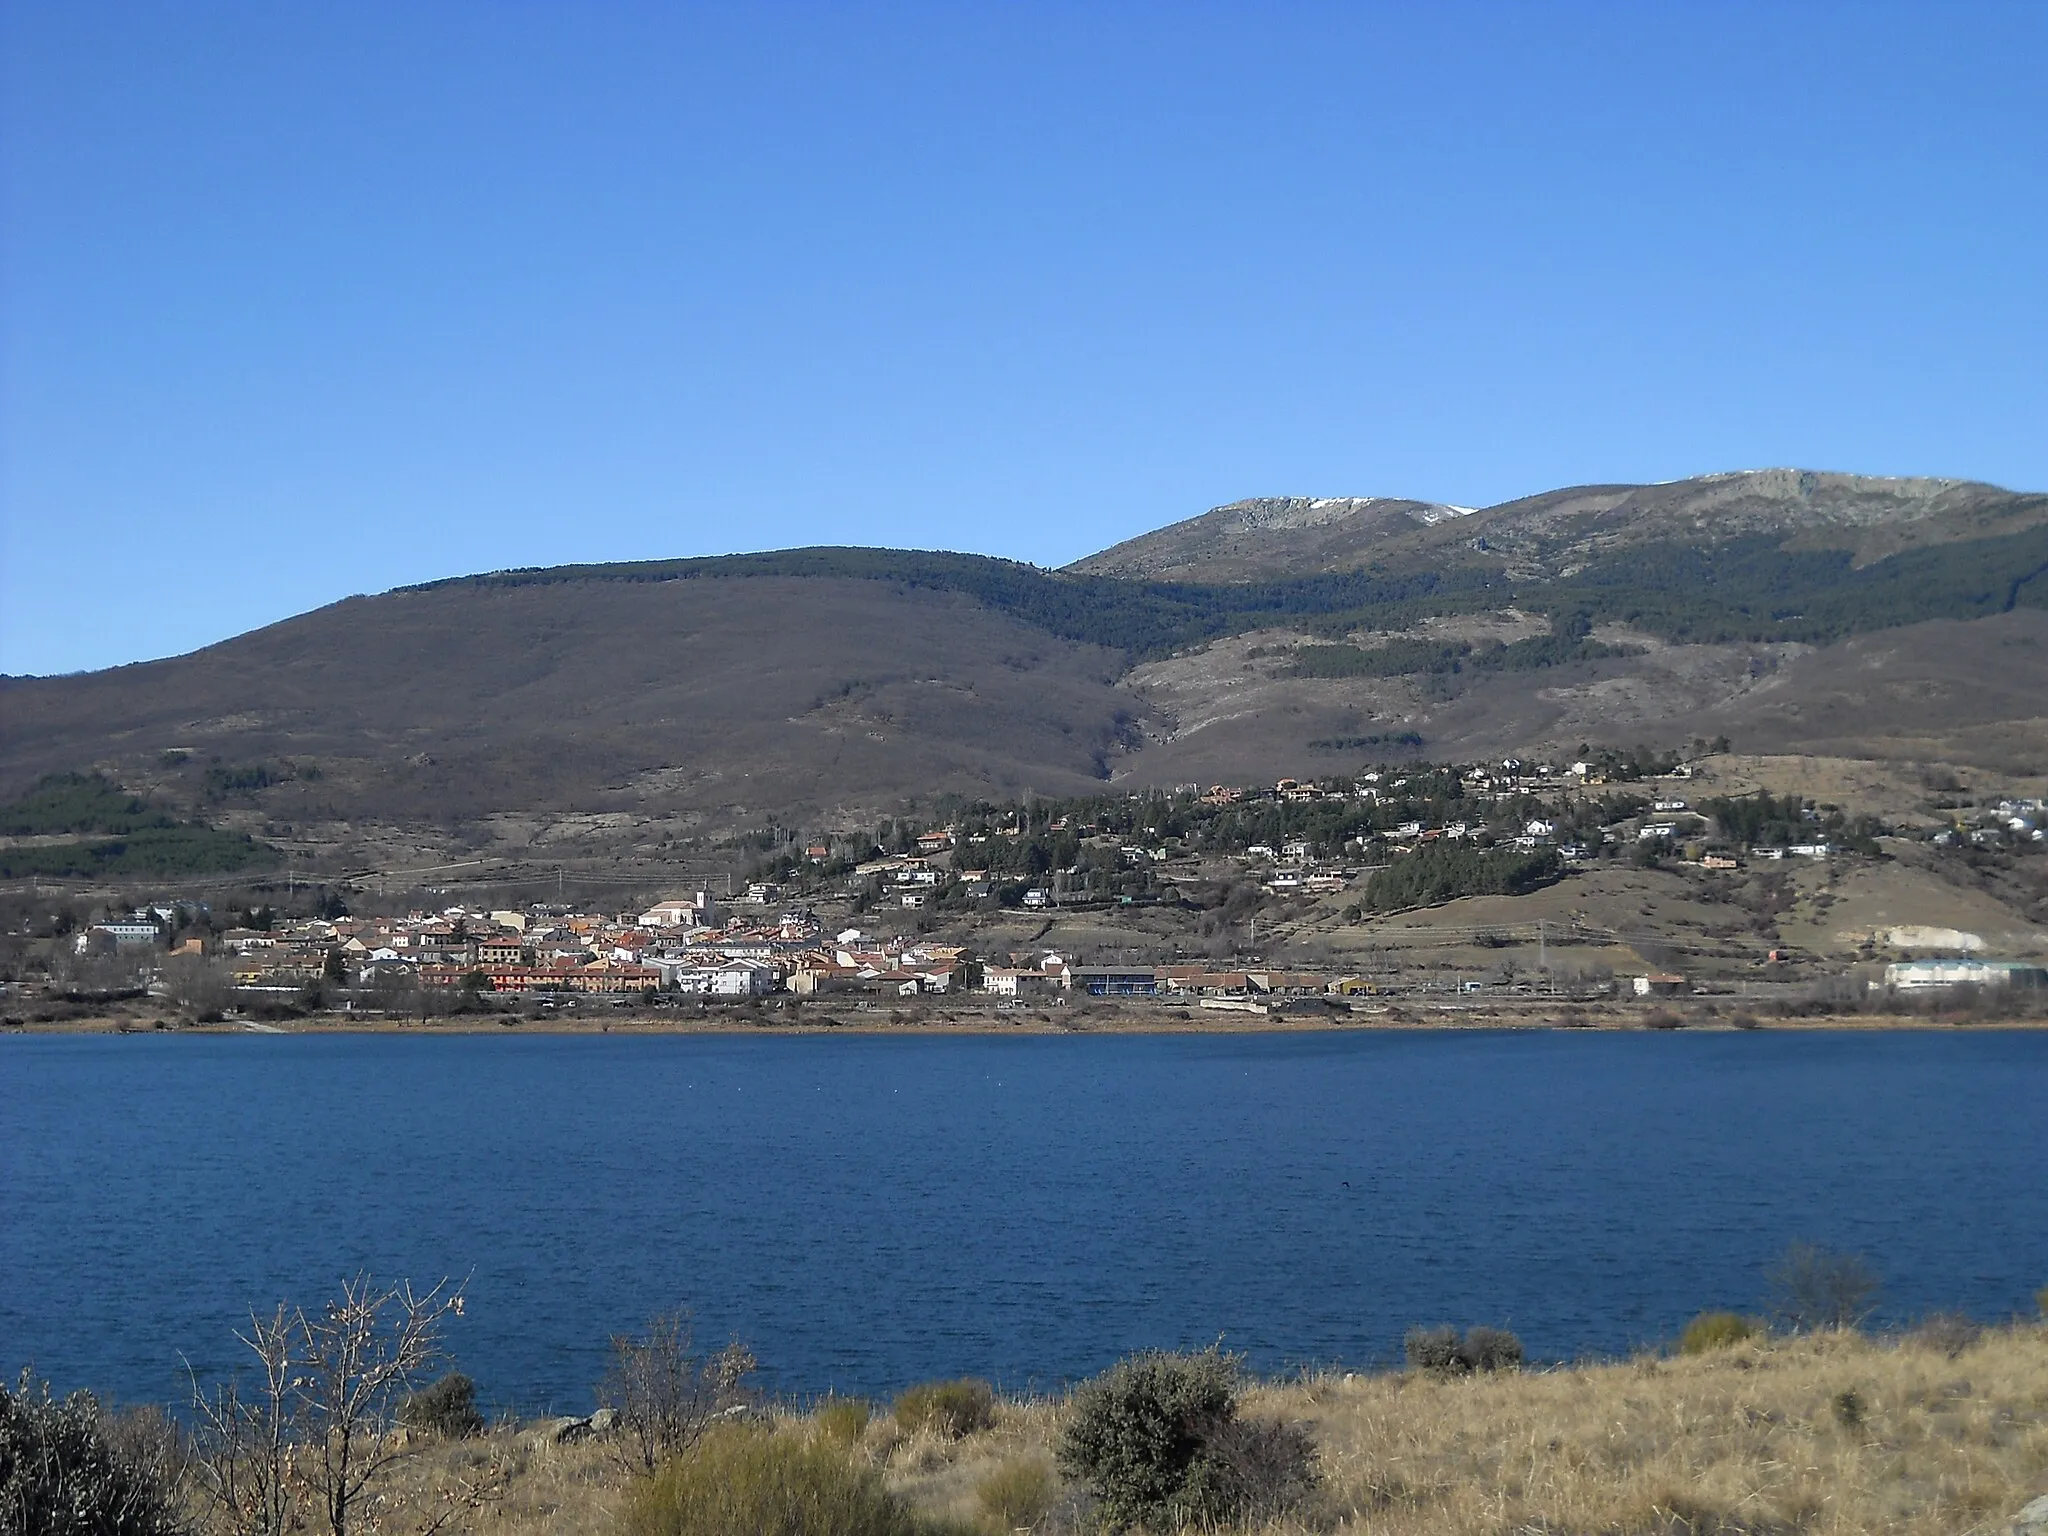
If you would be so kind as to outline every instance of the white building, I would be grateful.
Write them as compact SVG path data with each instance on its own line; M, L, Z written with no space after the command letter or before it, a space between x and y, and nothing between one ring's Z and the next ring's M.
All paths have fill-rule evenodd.
M74 946L79 953L85 953L94 935L109 938L117 948L132 948L153 946L159 940L160 930L154 923L108 922L94 925L78 936Z
M1960 986L2009 987L2048 985L2048 968L2019 962L1991 961L1972 959L1930 959L1895 962L1886 967L1883 984L1887 989L1907 991L1943 989Z
M717 996L742 997L758 997L777 991L782 986L782 973L778 967L758 961L738 960L716 968L712 973L711 994Z
M659 903L638 916L637 926L655 928L704 927L718 926L720 917L716 902L709 891L699 891L693 900L670 899Z

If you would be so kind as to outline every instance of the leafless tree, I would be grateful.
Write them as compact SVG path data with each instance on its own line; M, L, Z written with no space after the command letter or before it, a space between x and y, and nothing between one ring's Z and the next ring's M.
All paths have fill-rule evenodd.
M132 957L124 957L111 947L111 941L99 936L85 954L78 953L67 945L58 945L49 958L49 976L54 984L81 992L102 993L122 991L139 985L140 963Z
M303 1486L298 1476L298 1412L300 1391L294 1317L282 1302L268 1319L252 1311L249 1332L236 1335L256 1359L258 1379L245 1390L239 1375L204 1391L194 1379L194 1412L200 1447L199 1467L203 1486L216 1512L236 1536L281 1536L295 1522Z
M610 1340L611 1362L595 1393L600 1404L617 1412L621 1433L616 1442L620 1461L652 1472L663 1459L691 1446L718 1415L744 1403L744 1385L759 1363L736 1339L715 1354L701 1357L694 1353L692 1325L688 1313L677 1311L654 1317L644 1336L614 1335Z
M442 1358L441 1332L448 1319L462 1313L462 1292L445 1281L421 1295L407 1281L386 1287L361 1274L342 1283L340 1296L313 1312L283 1304L268 1318L252 1313L250 1331L237 1336L255 1357L259 1374L246 1391L237 1379L193 1395L201 1436L204 1484L217 1511L236 1536L284 1536L307 1512L333 1536L350 1536L357 1507L373 1480L404 1451L396 1414L404 1395L421 1383ZM451 1512L445 1511L423 1527L438 1530Z
M383 1289L363 1274L343 1283L342 1294L313 1317L298 1311L294 1318L304 1369L298 1394L312 1434L305 1475L323 1509L332 1536L348 1536L350 1510L371 1479L400 1454L402 1441L395 1432L398 1403L442 1360L440 1335L447 1318L462 1314L463 1294L445 1281L424 1294L416 1294L408 1281Z
M1777 1315L1795 1331L1856 1328L1873 1313L1881 1284L1876 1273L1862 1256L1833 1251L1803 1240L1792 1243L1768 1274Z
M160 972L167 994L173 1002L195 1016L218 1014L233 998L234 980L232 969L222 961L196 955L174 955L165 960Z
M389 1014L401 1015L418 1011L422 1006L422 990L410 969L391 967L373 968L370 981L371 1005Z

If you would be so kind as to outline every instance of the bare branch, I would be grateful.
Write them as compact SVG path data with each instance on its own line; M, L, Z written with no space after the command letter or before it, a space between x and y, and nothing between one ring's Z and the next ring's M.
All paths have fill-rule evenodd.
M281 1536L294 1522L301 1501L296 1478L294 1343L292 1316L282 1303L269 1319L252 1312L249 1333L235 1335L257 1359L258 1381L245 1393L239 1374L207 1391L201 1388L187 1362L198 1438L200 1483L217 1513L236 1536Z
M719 1414L745 1403L745 1382L758 1366L755 1357L736 1339L712 1357L698 1357L693 1351L692 1324L687 1313L679 1310L653 1318L644 1337L613 1335L611 1364L595 1391L600 1405L617 1411L622 1431L615 1448L622 1465L652 1471L661 1460L692 1445Z
M365 1273L344 1281L338 1298L313 1312L283 1304L268 1318L252 1313L249 1331L236 1336L256 1359L257 1380L245 1390L239 1375L206 1391L193 1379L193 1405L200 1432L202 1483L222 1523L237 1536L280 1536L300 1527L309 1502L330 1536L349 1536L356 1508L374 1479L404 1452L396 1418L400 1402L440 1360L442 1327L463 1309L462 1291L446 1280L421 1295L407 1281L382 1288ZM461 1511L451 1508L428 1522L438 1530Z
M298 1310L293 1319L305 1368L298 1397L308 1425L310 1448L304 1477L320 1502L331 1536L348 1536L350 1512L370 1482L402 1453L403 1443L396 1431L398 1402L441 1360L441 1331L447 1319L462 1314L462 1294L445 1279L422 1296L407 1281L382 1289L365 1273L343 1282L341 1296L315 1315Z

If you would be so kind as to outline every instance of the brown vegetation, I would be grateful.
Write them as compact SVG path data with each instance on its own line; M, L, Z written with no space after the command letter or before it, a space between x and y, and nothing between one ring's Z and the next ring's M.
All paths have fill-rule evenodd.
M2048 1487L2048 1328L2027 1325L1978 1331L1964 1341L1941 1329L1882 1339L1846 1332L1742 1341L1691 1356L1437 1379L1423 1373L1318 1376L1251 1387L1246 1412L1303 1429L1317 1444L1321 1491L1293 1516L1251 1529L1367 1531L1393 1536L1475 1536L1539 1531L1597 1536L1941 1536L1990 1529ZM1050 1472L1066 1405L1039 1401L998 1401L990 1425L959 1439L877 1418L848 1450L926 1528L991 1532L1030 1524L1043 1531L1075 1528L1085 1511ZM393 1472L393 1492L415 1507L467 1502L482 1484L491 1492L462 1518L478 1536L611 1536L639 1484L596 1439L556 1443L547 1429L501 1426L481 1439L423 1444ZM800 1415L780 1418L778 1433L845 1446Z
M1401 1536L1488 1532L1715 1533L1954 1533L2014 1511L2048 1486L2048 1331L2035 1327L1991 1332L1957 1356L1912 1339L1888 1343L1849 1333L1735 1346L1697 1356L1438 1383L1415 1377L1365 1377L1271 1389L1266 1403L1309 1419L1321 1447L1341 1524Z

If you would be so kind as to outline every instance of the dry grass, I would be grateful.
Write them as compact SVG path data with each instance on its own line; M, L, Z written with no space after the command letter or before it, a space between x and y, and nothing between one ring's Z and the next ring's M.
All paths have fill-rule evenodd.
M979 1493L983 1483L1013 1458L1047 1456L1058 1431L1058 1405L1041 1400L998 1402L993 1427L955 1442L927 1432L902 1436L888 1418L871 1428L867 1451L880 1459L892 1489L922 1515L936 1523L958 1529L974 1529L984 1519Z
M2026 1501L2048 1491L2048 1326L1989 1330L1956 1354L1954 1336L1882 1341L1851 1334L1740 1345L1705 1355L1438 1382L1412 1375L1325 1376L1253 1387L1246 1408L1306 1425L1319 1443L1325 1486L1320 1505L1283 1530L1372 1532L1374 1536L1881 1536L1991 1536ZM415 1508L483 1483L493 1489L460 1526L481 1536L612 1536L628 1480L602 1444L555 1445L536 1431L499 1430L477 1440L425 1446L401 1474ZM978 1490L1005 1463L1048 1456L1059 1429L1057 1402L999 1402L993 1427L955 1441L927 1431L907 1435L886 1415L871 1423L853 1452L883 1468L891 1488L934 1524L956 1531L991 1529Z
M556 1444L545 1428L500 1427L477 1439L427 1443L402 1463L384 1491L387 1508L422 1513L458 1504L468 1506L453 1528L484 1536L615 1536L631 1479L606 1443L587 1438ZM934 1523L965 1530L981 1524L980 1487L990 1474L1014 1457L1046 1454L1056 1433L1056 1406L1043 1401L997 1401L993 1426L958 1440L928 1429L906 1434L887 1413L868 1425L851 1453L881 1468L891 1489ZM779 1426L799 1432L822 1432L807 1416L783 1415Z
M498 1427L481 1437L453 1442L429 1442L402 1464L384 1491L390 1509L412 1512L412 1518L394 1521L392 1529L416 1528L421 1514L462 1507L449 1528L482 1536L613 1536L629 1479L610 1446L587 1439L557 1445L545 1430Z
M1889 1345L1851 1334L1738 1347L1708 1355L1441 1383L1405 1376L1345 1378L1263 1390L1255 1406L1310 1423L1321 1448L1336 1525L1395 1536L1465 1536L1469 1533L1775 1533L1936 1535L1991 1529L2048 1486L2048 1329L1993 1330L1959 1355L1911 1341Z

